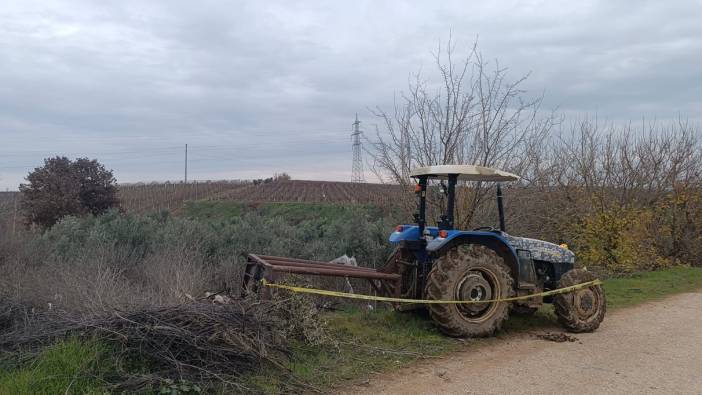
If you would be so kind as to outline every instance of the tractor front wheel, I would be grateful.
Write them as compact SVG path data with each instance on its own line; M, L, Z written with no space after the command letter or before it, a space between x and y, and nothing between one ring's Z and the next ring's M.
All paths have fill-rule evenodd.
M591 332L598 328L604 318L606 310L606 302L604 290L601 285L595 285L590 287L577 290L567 293L554 296L553 305L560 324L569 331L578 333L581 332ZM567 287L595 280L595 276L591 273L582 269L574 269L565 273L561 278L559 282L559 288Z
M425 294L428 300L468 300L479 301L508 298L513 295L512 277L507 267L495 252L482 246L462 245L452 249L435 261L427 279ZM489 336L499 329L508 316L511 303L503 302L460 304L427 304L430 315L441 331L450 336L459 337L480 337Z

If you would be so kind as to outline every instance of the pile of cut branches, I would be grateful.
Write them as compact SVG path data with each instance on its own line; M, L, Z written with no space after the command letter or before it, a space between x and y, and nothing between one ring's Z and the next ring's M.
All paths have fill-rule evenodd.
M0 338L0 352L26 361L36 356L47 346L61 339L74 338L94 339L112 348L121 362L118 366L133 366L135 362L145 368L140 371L124 368L108 379L118 391L134 391L156 389L165 383L181 380L209 387L213 383L242 392L249 389L241 378L248 374L255 374L262 369L279 369L290 378L291 390L297 392L307 386L292 376L284 363L288 354L285 344L285 321L281 321L276 312L277 303L238 301L229 304L217 305L206 302L194 302L173 306L147 306L129 311L117 311L101 316L88 317L62 311L50 311L35 316L29 325L3 334Z

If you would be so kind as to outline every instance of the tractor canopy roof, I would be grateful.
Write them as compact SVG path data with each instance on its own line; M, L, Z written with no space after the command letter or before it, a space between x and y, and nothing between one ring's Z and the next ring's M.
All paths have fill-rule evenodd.
M447 179L449 175L458 174L458 180L469 181L493 181L498 182L515 181L521 178L514 174L500 170L476 165L436 165L432 166L422 167L413 169L409 176L414 177L427 176L430 178Z

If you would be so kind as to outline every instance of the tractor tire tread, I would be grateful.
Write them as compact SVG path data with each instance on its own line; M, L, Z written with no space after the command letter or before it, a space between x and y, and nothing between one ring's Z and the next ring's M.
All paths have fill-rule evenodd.
M425 292L426 297L431 300L454 299L450 290L447 289L465 267L465 265L478 266L487 265L493 268L503 289L502 295L493 295L493 297L507 298L514 295L513 281L509 269L500 257L493 251L485 247L476 245L464 245L453 248L435 261L427 277ZM454 304L427 304L428 310L432 319L443 333L452 337L483 337L490 336L500 329L503 323L508 317L510 308L509 303L501 303L497 308L489 320L478 325L472 324L467 324Z
M569 331L576 333L591 332L597 329L604 318L606 311L606 299L604 291L601 285L597 285L590 288L598 295L600 304L596 313L589 319L585 320L578 318L574 312L574 302L573 293L560 294L555 296L553 300L554 310L560 324ZM561 278L558 284L559 288L571 286L586 282L595 280L595 276L591 273L582 269L572 269L564 274Z

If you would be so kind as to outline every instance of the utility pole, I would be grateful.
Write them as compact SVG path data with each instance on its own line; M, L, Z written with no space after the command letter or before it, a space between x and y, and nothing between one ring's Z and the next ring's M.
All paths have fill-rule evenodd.
M353 154L352 173L352 182L356 182L358 183L365 182L363 167L362 150L361 136L360 123L361 123L358 119L358 115L356 114L355 122L352 125L352 150Z
M185 144L185 168L184 179L184 183L187 184L188 165L188 144Z

